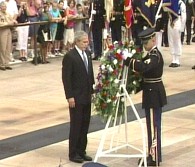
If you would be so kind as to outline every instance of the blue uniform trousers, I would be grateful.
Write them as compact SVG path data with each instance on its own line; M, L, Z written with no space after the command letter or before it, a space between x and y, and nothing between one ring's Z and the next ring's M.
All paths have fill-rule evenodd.
M162 162L161 147L161 122L162 108L152 108L152 110L148 109L145 109L146 121L147 128L148 140L148 153L150 153L150 149L152 144L152 142L155 136L155 128L157 131L157 152L158 162Z

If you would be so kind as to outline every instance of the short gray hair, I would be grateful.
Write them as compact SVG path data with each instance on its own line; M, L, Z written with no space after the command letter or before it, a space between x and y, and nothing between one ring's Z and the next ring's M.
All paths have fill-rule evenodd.
M89 35L84 31L76 31L74 36L74 40L75 42L80 40L84 37Z
M5 2L6 1L2 1L1 3L0 1L0 7L5 6L7 6Z

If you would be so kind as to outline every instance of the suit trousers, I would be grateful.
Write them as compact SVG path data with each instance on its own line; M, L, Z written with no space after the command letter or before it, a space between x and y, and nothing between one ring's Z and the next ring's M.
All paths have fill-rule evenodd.
M76 104L75 108L69 108L70 114L70 124L69 143L69 158L74 158L77 154L82 155L86 154L87 138L91 114L91 103L87 104Z
M157 152L158 162L162 162L161 147L161 122L162 108L154 108L152 109L145 109L146 121L147 128L148 140L148 153L150 153L150 149L152 144L152 142L155 136L155 128L157 131Z

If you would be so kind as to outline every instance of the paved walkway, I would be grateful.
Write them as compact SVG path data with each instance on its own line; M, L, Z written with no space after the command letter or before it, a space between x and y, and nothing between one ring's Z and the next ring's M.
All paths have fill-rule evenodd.
M0 83L1 87L0 100L0 124L1 128L0 139L0 150L9 150L13 152L17 149L24 147L31 147L31 143L26 143L25 140L19 145L11 148L5 143L10 139L17 140L20 136L63 124L69 122L68 107L64 96L64 92L61 80L61 57L56 59L52 59L50 64L39 65L35 66L30 63L19 63L13 64L13 71L0 71ZM162 48L163 55L165 60L165 66L163 79L167 92L168 96L183 97L174 102L170 100L168 106L176 105L173 110L163 113L163 160L162 167L194 167L195 161L195 95L188 96L186 92L195 90L195 71L191 69L195 62L195 45L193 42L192 45L184 45L183 54L181 58L181 67L172 69L168 67L171 61L171 57L169 53L169 48ZM68 140L54 143L47 146L24 152L20 154L0 159L0 167L58 167L61 158L63 167L78 167L82 165L73 163L68 160ZM100 158L98 161L110 167L116 167L120 166L127 167L136 167L138 158ZM128 123L130 143L138 147L141 147L141 142L140 129L137 121L132 121ZM103 130L92 132L89 135L88 154L94 158L98 147ZM43 140L47 141L51 136L44 136L31 138L33 143L38 143ZM131 97L135 104L141 103L141 95L140 93ZM96 76L99 63L98 61L93 61ZM186 106L178 108L180 101L186 99ZM67 134L69 132L65 131L56 131L55 135ZM123 143L124 133L120 132L120 143ZM123 152L128 151L128 154L134 153L130 150L122 150ZM190 96L191 103L187 103ZM108 140L106 147L111 143ZM141 120L145 123L145 118Z

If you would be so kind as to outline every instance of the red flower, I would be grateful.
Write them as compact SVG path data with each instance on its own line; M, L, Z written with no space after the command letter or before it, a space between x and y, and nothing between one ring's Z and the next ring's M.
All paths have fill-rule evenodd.
M141 48L136 48L136 53L141 53L142 49L141 51Z
M101 106L102 109L104 109L108 106L107 105L106 103L102 103Z
M118 70L115 69L113 72L114 75L117 75L118 74Z
M111 50L115 49L114 48L114 45L110 45L107 47Z
M115 55L119 61L120 61L124 60L122 59L122 55L118 53L115 54Z

